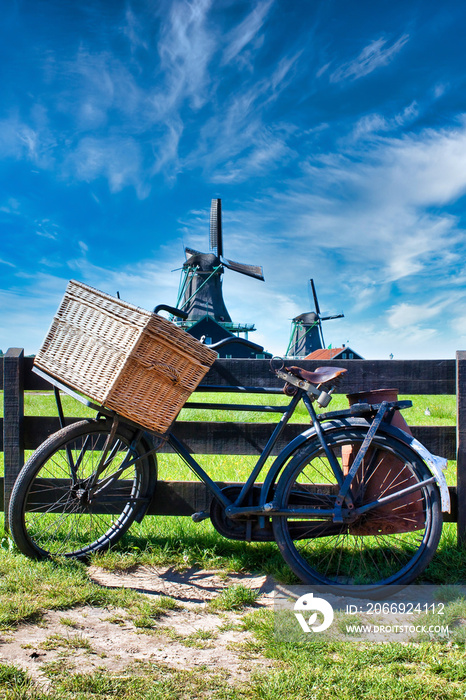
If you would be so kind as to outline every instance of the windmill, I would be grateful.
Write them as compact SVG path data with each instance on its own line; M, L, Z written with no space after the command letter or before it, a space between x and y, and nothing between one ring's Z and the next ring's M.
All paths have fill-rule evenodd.
M177 307L188 313L187 319L179 323L187 328L206 317L210 317L230 331L238 333L246 333L255 329L253 324L233 324L224 302L222 290L222 277L225 267L235 272L264 281L262 267L239 263L223 257L223 245L221 199L212 199L210 217L210 253L205 253L186 247L185 252L186 260L183 265L177 303Z
M335 315L328 315L322 316L313 279L310 279L310 287L313 299L315 311L311 311L303 313L292 319L292 325L290 341L286 352L286 356L295 357L305 357L314 351L325 347L325 345L322 328L322 321L344 317L343 313Z

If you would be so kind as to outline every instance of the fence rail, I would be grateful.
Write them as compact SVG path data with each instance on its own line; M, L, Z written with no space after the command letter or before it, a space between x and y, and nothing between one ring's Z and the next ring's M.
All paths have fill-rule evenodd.
M327 361L328 365L337 365L349 369L337 391L342 394L387 387L397 388L400 394L457 394L457 426L412 426L413 434L432 452L450 459L457 459L457 486L450 488L453 508L449 520L457 523L459 541L466 541L466 352L457 352L456 360L425 360L387 361L369 360ZM32 372L33 358L25 357L22 349L12 347L0 360L0 386L4 391L4 418L0 420L0 450L4 452L4 477L0 481L0 510L3 506L6 527L9 498L15 479L24 461L24 450L35 449L47 437L59 428L58 417L24 416L24 391L33 390L38 391L50 389L50 385ZM205 454L247 455L260 453L271 432L271 423L207 422L180 421L176 423L175 433L187 446L192 453ZM268 360L216 360L198 391L196 401L200 400L202 391L235 391L234 387L255 387L280 392L275 375L271 373ZM202 482L167 482L159 482L148 514L185 515L208 508L210 495ZM289 424L277 446L277 450L310 425ZM313 371L321 363L309 361L292 361L297 365Z

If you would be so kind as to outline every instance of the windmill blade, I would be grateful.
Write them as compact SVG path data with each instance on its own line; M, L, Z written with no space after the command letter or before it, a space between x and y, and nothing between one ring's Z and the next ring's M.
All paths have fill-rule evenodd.
M257 266L244 264L233 261L226 259L227 260L222 260L222 264L229 269L254 278L264 281L263 270L261 266Z
M316 313L320 316L320 309L317 297L317 295L313 279L311 278L310 280L310 284L312 292L314 303Z
M210 226L210 248L215 251L218 257L221 257L223 253L222 226L221 199L211 199Z
M331 320L344 317L344 313L340 313L335 315L331 315L321 316L320 318L322 321Z

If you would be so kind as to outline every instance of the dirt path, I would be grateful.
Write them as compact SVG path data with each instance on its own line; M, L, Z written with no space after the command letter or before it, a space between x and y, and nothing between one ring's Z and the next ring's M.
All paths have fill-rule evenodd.
M136 628L125 610L108 610L86 606L62 612L48 611L39 625L25 624L0 638L0 662L13 664L29 672L34 680L47 685L44 669L50 664L65 663L71 672L91 672L100 668L109 671L121 671L136 660L160 663L176 669L192 669L203 667L212 672L226 671L232 679L246 680L255 668L263 668L271 662L249 650L250 633L235 628L244 613L210 613L205 604L228 586L240 583L258 591L258 605L270 605L273 601L273 582L265 577L232 575L227 577L218 572L191 569L181 574L171 569L140 566L129 572L110 573L96 567L89 568L89 577L100 586L133 589L153 598L163 595L172 597L182 606L180 610L169 611L159 619L155 630L148 633Z

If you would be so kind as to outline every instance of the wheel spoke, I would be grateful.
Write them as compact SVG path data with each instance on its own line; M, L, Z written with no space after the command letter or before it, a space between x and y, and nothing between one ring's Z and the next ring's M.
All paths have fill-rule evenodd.
M409 447L387 436L376 435L353 480L351 494L355 512L343 510L342 532L336 534L331 528L336 527L331 518L315 515L315 520L309 519L308 527L294 525L299 518L299 509L307 506L327 512L339 489L328 460L319 443L311 440L288 464L277 487L276 498L280 508L295 510L296 514L273 517L274 534L285 559L302 581L311 583L371 585L388 583L409 582L428 564L436 548L441 530L441 519L438 490L434 484L424 484L417 490L376 506L362 514L356 514L358 508L388 496L392 496L428 478L428 468ZM346 469L349 460L357 454L367 432L363 428L349 427L327 435L328 445L344 470L343 455ZM327 532L322 524L328 522Z
M148 501L149 468L155 469L155 460L145 442L139 445L140 433L135 440L135 431L123 425L112 431L111 422L102 420L74 424L59 431L34 453L23 469L14 487L10 503L10 519L12 535L23 554L34 557L58 555L82 558L116 543L127 530L141 509ZM92 481L96 481L94 492L90 488ZM97 464L100 471L98 479L96 470Z

